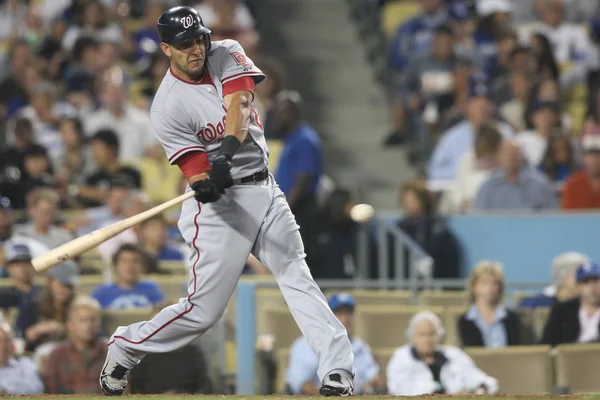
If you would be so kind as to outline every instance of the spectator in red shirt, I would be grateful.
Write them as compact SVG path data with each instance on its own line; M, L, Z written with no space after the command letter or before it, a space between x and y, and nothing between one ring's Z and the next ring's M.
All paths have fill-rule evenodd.
M71 307L66 325L68 334L67 341L57 346L49 355L43 369L44 382L46 387L46 393L53 394L89 394L102 393L97 378L102 368L107 349L105 341L98 339L100 328L100 306L97 301L88 297L81 296L76 298Z
M561 209L596 209L600 208L600 135L585 135L582 142L584 167L583 171L573 173L566 182L563 191Z

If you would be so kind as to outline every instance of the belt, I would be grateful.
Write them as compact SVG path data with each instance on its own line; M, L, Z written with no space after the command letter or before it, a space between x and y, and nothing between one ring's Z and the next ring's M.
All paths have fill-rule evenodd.
M269 172L268 168L264 168L264 169L254 173L254 174L238 179L233 182L236 184L253 183L257 183L266 180L269 176Z

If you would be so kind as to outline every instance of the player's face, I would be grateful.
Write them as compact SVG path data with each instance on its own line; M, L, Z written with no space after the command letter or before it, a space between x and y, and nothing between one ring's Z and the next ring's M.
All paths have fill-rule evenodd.
M203 36L198 38L186 40L176 45L169 45L161 42L161 47L167 56L171 57L171 66L175 69L178 74L183 75L182 78L192 80L197 80L201 78L204 72L207 46L207 37Z

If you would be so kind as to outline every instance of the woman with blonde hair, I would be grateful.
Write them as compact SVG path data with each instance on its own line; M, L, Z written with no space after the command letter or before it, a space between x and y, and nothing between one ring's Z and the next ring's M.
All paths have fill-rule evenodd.
M468 311L459 318L458 327L460 338L463 346L502 347L521 344L522 325L518 313L507 310L503 304L504 286L504 276L502 264L494 261L484 260L479 262L471 272L468 283L468 288L472 303Z
M410 320L407 335L410 343L400 347L395 351L388 364L386 376L389 394L397 396L413 396L427 394L495 394L498 390L498 381L479 369L468 355L458 347L441 345L445 332L440 318L435 314L429 311L423 311L414 315Z

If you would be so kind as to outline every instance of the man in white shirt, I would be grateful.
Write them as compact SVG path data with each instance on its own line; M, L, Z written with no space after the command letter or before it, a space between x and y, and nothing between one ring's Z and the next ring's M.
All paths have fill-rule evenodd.
M114 67L105 73L100 90L101 108L88 116L84 121L86 135L90 137L103 128L115 131L118 137L120 145L119 150L119 160L125 162L134 161L145 155L154 154L162 154L162 149L156 139L148 113L135 107L128 99L127 91L128 87L123 71L119 67Z

